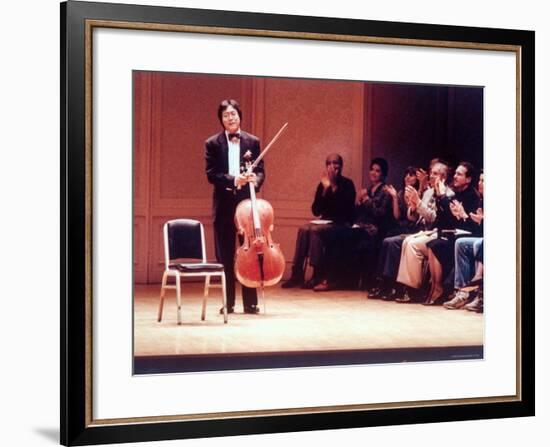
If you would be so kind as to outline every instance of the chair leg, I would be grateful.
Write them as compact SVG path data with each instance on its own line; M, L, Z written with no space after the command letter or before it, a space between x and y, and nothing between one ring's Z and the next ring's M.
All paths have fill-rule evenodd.
M205 279L204 292L204 296L207 297L209 296L210 281L211 277L210 275L206 275Z
M210 275L206 275L205 280L204 290L202 306L201 320L205 321L206 303L209 291L210 283Z
M221 274L222 286L222 303L223 307L224 323L226 324L228 320L227 308L226 287L226 283L225 272Z
M161 290L160 295L159 307L158 311L157 320L159 322L161 322L162 318L163 309L165 294L165 290L167 278L167 274L165 271L163 274Z
M176 275L176 288L177 308L177 325L181 325L182 320L181 315L181 285L180 276L178 272Z

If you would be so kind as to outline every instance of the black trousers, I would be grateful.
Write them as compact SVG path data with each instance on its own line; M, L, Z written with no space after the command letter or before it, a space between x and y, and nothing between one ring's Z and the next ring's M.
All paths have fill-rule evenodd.
M309 223L301 226L298 230L292 268L292 278L300 280L304 280L305 270L305 261L307 257L310 265L315 268L319 266L324 250L323 234L332 229L332 224L315 224Z
M230 207L229 212L226 211L223 216L216 216L214 222L214 232L216 256L218 262L224 265L226 280L227 307L235 307L236 287L236 280L234 267L234 263L236 247L236 229L234 221L234 214L237 203L236 199L234 203L224 204ZM256 289L242 286L242 292L243 306L247 307L258 304Z
M440 263L442 268L442 275L445 283L448 283L447 279L453 270L454 266L454 247L456 239L452 234L451 236L439 237L436 239L432 240L427 243L427 247L432 250L433 253Z
M356 288L359 284L363 287L368 287L376 270L376 264L379 246L379 239L376 233L377 229L372 226L355 228L345 225L339 225L322 234L322 239L325 250L320 265L321 275L334 285L345 288Z

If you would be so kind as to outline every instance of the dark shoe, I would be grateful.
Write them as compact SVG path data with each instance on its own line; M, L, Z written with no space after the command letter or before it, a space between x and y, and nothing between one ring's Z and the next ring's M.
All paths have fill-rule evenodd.
M290 288L299 287L303 285L303 280L298 278L291 277L290 279L286 281L281 284L281 287L285 289Z
M331 290L331 288L328 282L328 281L325 280L321 282L313 287L313 290L316 292L320 292L327 291Z
M368 290L368 298L373 299L379 299L383 298L384 294L384 291L379 287L375 287Z
M315 278L312 279L302 284L301 288L304 289L313 289L323 281L321 281Z
M422 304L427 306L442 305L444 302L446 298L444 293L443 293L437 297L433 298L429 299L431 298L426 299Z
M404 293L402 289L398 288L392 288L390 292L382 297L382 300L387 301L395 301L404 297Z
M227 309L227 314L231 314L234 313L234 307L230 306L228 306ZM222 307L219 312L220 314L224 314L224 308Z
M395 302L400 303L412 303L413 301L408 291L405 291L404 295L402 297L398 298L395 299Z
M395 282L396 288L402 296L396 297L395 302L400 303L418 303L419 301L417 297L419 291L408 286Z
M253 305L251 306L245 306L244 309L244 313L249 314L257 314L261 311L260 310L257 305Z

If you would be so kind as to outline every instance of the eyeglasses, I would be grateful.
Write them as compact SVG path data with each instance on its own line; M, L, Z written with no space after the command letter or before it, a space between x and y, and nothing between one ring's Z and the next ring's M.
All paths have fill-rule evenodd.
M238 116L238 112L234 111L230 112L226 112L222 114L222 117L225 118L234 118Z

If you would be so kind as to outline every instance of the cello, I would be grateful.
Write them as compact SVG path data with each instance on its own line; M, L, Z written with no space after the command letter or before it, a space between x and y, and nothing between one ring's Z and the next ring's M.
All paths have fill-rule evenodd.
M273 241L271 234L274 227L274 213L273 208L267 200L256 197L255 185L249 181L250 198L240 202L235 211L235 223L238 233L243 237L243 244L236 250L235 261L235 274L240 283L251 288L261 288L277 284L282 277L285 269L285 260L279 245ZM245 166L247 175L252 174L254 169L286 128L289 123L285 123L269 144L253 163L249 155L245 154L246 161Z

